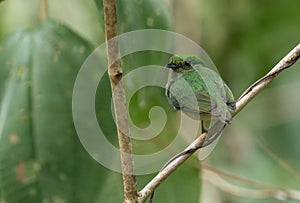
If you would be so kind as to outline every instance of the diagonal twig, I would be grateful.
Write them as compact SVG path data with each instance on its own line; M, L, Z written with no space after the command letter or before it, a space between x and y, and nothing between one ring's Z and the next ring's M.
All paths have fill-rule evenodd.
M254 199L261 199L272 198L280 200L300 200L300 190L293 190L281 188L271 185L266 185L237 177L233 175L225 174L225 176L235 177L236 180L239 180L240 183L249 183L253 188L241 187L240 184L236 185L226 180L219 175L219 171L215 171L208 167L204 167L202 174L202 178L207 181L216 186L222 190L233 195L243 197ZM220 173L224 176L224 171Z
M237 109L234 114L236 114L258 94L261 90L265 88L265 86L271 82L280 72L290 67L291 66L299 59L300 55L300 44L298 44L295 48L288 53L274 68L273 67L269 73L268 73L263 77L254 83L242 94L238 100L237 105Z
M236 104L236 110L233 116L234 116L242 109L260 92L264 89L266 85L270 83L280 72L288 68L294 64L298 60L300 56L300 43L295 48L290 51L270 72L257 81L252 85L241 95ZM192 149L197 149L201 147L204 143L206 139L207 133L202 133L195 141L187 147L184 151L189 151L192 153L184 153L176 159L171 162L166 166L139 192L139 196L138 201L139 203L143 203L155 189L185 161L196 151Z

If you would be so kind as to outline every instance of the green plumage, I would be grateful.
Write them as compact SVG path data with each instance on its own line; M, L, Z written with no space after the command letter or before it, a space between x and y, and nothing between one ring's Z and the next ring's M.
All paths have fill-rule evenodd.
M166 86L166 94L169 101L176 110L181 110L193 119L209 120L212 118L219 118L224 123L229 123L232 118L231 113L234 112L236 107L234 97L230 89L216 72L204 66L201 60L195 56L185 55L173 55L170 59L166 67L171 68L167 85Z

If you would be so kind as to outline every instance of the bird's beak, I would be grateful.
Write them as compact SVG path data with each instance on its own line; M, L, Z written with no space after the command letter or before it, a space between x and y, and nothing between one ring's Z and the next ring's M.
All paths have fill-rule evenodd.
M170 68L174 69L178 67L178 65L174 63L171 62L171 63L166 64L167 69L168 68Z

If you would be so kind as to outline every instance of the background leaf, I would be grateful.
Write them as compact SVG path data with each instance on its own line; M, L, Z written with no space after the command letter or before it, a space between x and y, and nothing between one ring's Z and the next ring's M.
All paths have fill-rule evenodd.
M91 51L92 47L68 28L51 20L49 20L33 29L21 30L8 37L3 44L1 55L5 55L0 63L6 65L1 70L7 69L10 73L7 79L1 103L2 104L0 126L4 127L0 131L1 143L0 163L1 190L3 198L8 202L84 202L94 202L98 191L104 186L98 183L105 180L108 171L102 167L88 155L81 145L74 129L71 111L71 98L73 85L78 71L83 61ZM16 51L7 52L6 47Z

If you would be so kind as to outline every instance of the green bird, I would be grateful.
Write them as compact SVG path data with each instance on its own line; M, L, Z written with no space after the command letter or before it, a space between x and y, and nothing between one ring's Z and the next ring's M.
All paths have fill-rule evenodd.
M223 124L229 124L232 118L232 113L236 110L236 105L234 97L231 91L222 79L218 73L211 69L206 67L200 58L192 55L174 55L170 57L169 62L166 67L171 69L169 75L168 81L166 85L166 95L170 104L177 110L180 110L193 119L200 119L203 124L203 120L210 120L217 117ZM202 130L204 129L202 124Z
M236 105L234 97L231 91L217 72L205 66L201 59L192 55L172 55L166 67L171 69L169 75L168 81L166 85L166 95L170 104L177 110L180 110L193 119L200 119L202 124L202 132L206 131L203 126L203 121L217 118L219 122L214 123L222 125L216 125L218 129L208 130L208 139L199 147L185 150L177 154L173 157L162 167L161 171L176 159L183 155L194 152L200 148L210 145L215 140L218 138L226 124L230 123L232 119L232 114L236 109ZM149 203L152 203L154 192L152 192Z
M161 171L176 159L183 155L194 152L200 148L210 145L215 140L219 137L223 129L232 119L232 114L236 109L236 105L234 97L231 91L217 72L205 66L201 59L192 55L174 55L170 57L169 62L166 67L171 69L169 75L168 81L166 85L166 95L170 103L176 110L180 110L193 119L200 119L202 124L202 132L206 131L203 126L203 121L215 118L220 119L214 124L219 129L208 129L208 139L199 147L185 150L177 154L173 157L162 167ZM149 203L152 203L154 192L152 192ZM210 150L207 155L211 152Z

